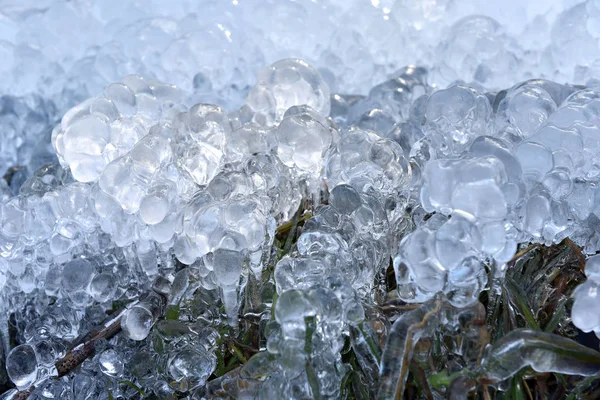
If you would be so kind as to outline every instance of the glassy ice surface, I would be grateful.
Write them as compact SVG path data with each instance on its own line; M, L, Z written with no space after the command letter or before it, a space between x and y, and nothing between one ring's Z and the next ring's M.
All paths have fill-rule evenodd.
M104 398L109 383L127 380L162 399L181 391L200 396L218 363L215 352L225 326L236 333L250 305L243 301L269 273L266 292L279 296L273 311L272 297L261 299L261 350L238 373L257 381L239 396L262 398L339 398L340 384L351 367L340 356L348 339L356 349L366 342L363 321L381 299L378 285L392 261L400 300L417 304L440 296L459 310L475 304L493 266L500 280L519 243L555 244L568 237L590 254L600 251L600 163L600 60L597 55L600 10L595 1L508 1L493 5L483 0L421 2L407 1L198 1L99 2L50 0L27 2L8 0L0 12L0 172L0 316L14 314L18 345L6 357L7 375L20 390L35 384L35 394L47 398ZM123 333L105 344L77 372L59 380L52 379L54 362L65 354L70 343L106 322L106 312L119 304L126 308L120 321ZM578 328L600 335L597 291L600 286L600 261L591 256L586 265L587 281L576 290L572 318ZM280 242L295 217L303 224L294 245ZM312 214L295 215L300 205ZM127 387L112 394L126 398Z
M38 363L35 350L29 345L20 345L11 350L6 360L6 367L9 377L18 388L26 388L36 382L38 371Z

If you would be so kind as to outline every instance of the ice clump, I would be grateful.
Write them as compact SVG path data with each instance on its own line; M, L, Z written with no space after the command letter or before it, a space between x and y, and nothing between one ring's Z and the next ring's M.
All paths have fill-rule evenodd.
M110 85L105 89L103 96L89 99L67 112L52 134L52 143L62 163L69 166L74 178L81 182L95 182L108 164L116 158L128 153L138 141L146 135L150 127L160 121L169 117L169 111L181 101L179 91L174 87L155 82L146 82L143 78L136 76L128 76L123 82Z
M190 103L215 103L229 111L242 105L260 67L283 58L292 57L307 60L320 72L330 87L354 94L366 94L370 88L404 65L416 62L435 71L430 82L440 88L455 81L472 82L497 90L527 77L536 76L583 84L593 77L597 62L589 48L595 45L598 35L594 28L597 11L593 1L555 5L537 1L526 5L516 1L485 7L477 0L458 2L439 2L434 5L423 6L404 1L341 2L333 1L315 3L303 1L259 2L254 1L215 3L203 0L201 15L195 2L179 0L166 7L161 2L151 1L143 6L118 4L87 6L85 2L46 1L40 4L9 4L3 9L0 53L5 61L2 67L6 77L0 85L3 95L27 102L31 96L38 96L57 113L50 113L44 128L51 128L56 118L78 102L97 94L108 84L131 74L173 83L188 91ZM18 146L29 152L40 138L33 138L29 129L19 128L16 135L27 139ZM299 71L304 69L289 59L279 62ZM327 95L322 97L323 109L310 105L326 115ZM23 121L28 114L21 109L16 112ZM17 157L12 142L9 158ZM574 45L561 45L569 39ZM286 112L285 106L274 113ZM476 8L478 16L470 16ZM520 46L513 45L518 37Z
M580 329L585 332L595 332L596 335L600 335L600 316L597 309L597 305L600 300L598 296L600 284L600 256L596 255L589 258L585 265L585 273L587 277L587 281L577 287L574 296L575 300L573 304L572 315L573 323Z
M516 71L517 75L523 68L519 56L522 50L515 39L502 32L502 28L498 22L491 18L484 16L468 16L454 23L450 30L448 37L439 44L436 50L435 68L433 70L434 79L441 84L454 82L460 79L493 88L497 88L511 83L507 79L508 75L514 80L523 79L522 75L513 76Z
M365 282L373 282L375 276L389 258L390 226L382 204L376 197L360 193L351 186L340 184L331 190L330 205L322 207L312 219L307 222L291 256L284 257L276 266L275 278L280 295L275 308L275 322L267 343L268 354L260 356L273 358L269 361L269 377L259 390L258 397L263 398L269 393L275 392L284 397L290 396L302 387L303 397L321 396L327 398L339 397L339 384L346 369L338 354L343 345L340 334L349 326L356 326L364 320L364 311L359 299L373 297L372 287L364 286ZM312 392L315 388L308 384L307 370L298 367L307 364L313 369L326 372L319 380L319 393Z
M591 253L597 250L596 232L589 228L596 217L593 213L595 178L590 175L591 159L585 154L593 149L593 134L586 135L588 142L584 145L582 136L594 127L585 123L593 114L594 89L579 90L541 80L531 80L488 99L474 89L458 86L436 92L426 100L422 138L413 143L410 157L417 168L422 184L417 189L423 210L435 214L431 221L416 223L422 225L403 239L394 262L402 298L408 301L423 301L441 290L450 293L458 283L450 278L456 266L465 262L480 272L466 273L474 277L480 274L485 265L493 265L502 270L520 242L557 243L568 236ZM450 93L465 94L452 107L442 106ZM475 278L473 285L480 287L484 283ZM479 99L479 107L473 105L473 99ZM442 216L451 217L446 221Z
M256 121L266 125L270 125L281 121L286 111L293 106L300 105L305 105L314 109L318 114L328 116L330 108L330 93L328 87L317 70L300 59L285 59L277 62L259 72L256 85L250 90L247 100L247 105L253 110Z
M386 207L390 199L394 199L407 189L411 175L401 147L391 140L382 138L371 132L359 130L342 131L340 141L327 156L327 176L329 187L329 204L318 209L317 214L306 223L292 253L279 261L275 270L275 279L280 296L275 307L275 320L272 334L268 338L266 353L257 358L268 364L269 377L258 390L257 397L262 398L274 392L286 398L301 390L301 396L332 398L339 396L339 385L346 369L338 355L344 343L339 339L342 330L361 327L365 313L359 299L373 299L374 293L371 283L389 261L392 239L402 225L398 219L390 223ZM307 363L315 371L326 371L318 380L318 386L309 385L308 370L298 367ZM399 202L394 210L400 215L405 205ZM346 174L346 162L357 169ZM252 376L251 365L246 373Z

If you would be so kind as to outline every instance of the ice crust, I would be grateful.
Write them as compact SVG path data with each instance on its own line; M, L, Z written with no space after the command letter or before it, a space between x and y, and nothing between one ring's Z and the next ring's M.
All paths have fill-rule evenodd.
M593 1L520 2L450 1L245 1L103 2L43 0L27 6L17 1L4 1L0 17L0 72L0 169L7 172L0 181L0 322L13 312L20 342L5 360L9 377L20 390L36 384L34 394L77 399L100 395L110 379L132 380L161 399L178 390L205 396L205 384L217 366L216 350L221 324L238 330L243 294L268 271L278 301L259 318L265 342L239 373L260 382L239 394L259 398L339 398L340 383L350 368L340 357L347 338L362 331L371 304L381 301L380 283L392 259L399 300L418 304L440 296L459 309L475 303L490 274L501 280L520 243L555 244L568 237L590 255L600 250L600 82L598 52L600 7ZM95 327L117 299L128 304L121 321L123 335L105 344L77 375L54 381L54 362L65 354L68 343ZM576 290L572 318L577 328L600 335L598 255L586 262L587 281ZM281 259L276 250L282 225L304 220L296 242ZM195 306L179 320L161 318L187 300ZM296 213L309 203L312 215Z

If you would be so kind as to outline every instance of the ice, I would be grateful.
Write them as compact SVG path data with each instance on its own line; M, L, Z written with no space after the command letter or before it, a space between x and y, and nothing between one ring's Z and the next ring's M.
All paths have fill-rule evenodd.
M179 167L188 173L197 185L206 185L216 175L224 157L226 138L231 133L232 127L227 117L221 108L211 105L198 104L193 107L185 114L180 114L175 126L177 143L175 147L175 153L179 160Z
M353 187L357 191L375 196L383 204L387 207L388 217L393 220L401 208L397 203L401 202L401 192L411 180L411 169L404 155L403 149L394 141L378 136L375 132L352 128L348 131L342 133L339 143L335 144L330 151L326 160L325 177L330 188L343 184L347 184Z
M576 374L582 376L593 376L598 372L595 363L596 352L595 351L563 337L556 337L547 332L537 335L531 330L519 329L510 332L496 343L483 358L482 365L490 379L497 380L503 380L512 376L525 365L539 372L558 372L568 374Z
M216 367L216 361L212 355L208 353L203 349L198 349L191 345L186 346L182 346L179 352L175 354L168 360L170 376L177 382L183 385L189 390L204 384Z
M275 132L275 139L277 143L277 157L299 177L306 177L310 181L320 176L325 152L332 144L334 137L328 126L328 122L319 116L316 112L309 108L292 107L288 110Z
M349 345L364 371L372 371L372 388L379 382L379 364L366 340L372 315L391 299L418 304L436 299L463 311L475 306L490 277L501 282L519 243L557 244L568 237L589 255L599 251L600 114L597 1L565 2L402 1L189 1L93 4L48 0L35 4L7 1L0 14L1 95L0 111L0 311L14 317L17 345L6 359L10 379L22 390L35 383L34 398L128 398L137 395L130 386L112 383L128 381L159 398L223 396L250 398L339 398L341 385L354 367L346 361ZM107 312L123 306L122 333L105 342L77 373L58 379L47 379L70 343L103 325ZM214 380L218 351L237 344L237 334L256 318L259 351L241 369L253 382L235 381L238 369ZM592 256L585 265L588 281L577 289L571 317L578 329L600 333L597 309L598 261ZM396 277L397 293L385 293L390 260ZM546 368L537 358L528 364ZM397 327L410 314L399 314Z
M28 344L18 346L11 350L7 357L6 364L7 372L10 378L19 389L26 388L35 383L38 378L38 364L35 350Z
M526 84L515 90L511 90L510 94L502 99L499 104L497 114L495 126L498 131L505 129L511 134L516 135L522 138L528 138L541 127L552 113L556 111L557 105L551 95L542 87L530 84Z
M488 99L483 95L473 88L460 85L456 85L444 90L437 91L429 97L425 112L426 123L424 131L430 137L436 149L444 155L460 153L475 137L486 135L489 131L489 125L492 111Z
M113 274L104 272L106 273L97 274L93 277L90 283L89 290L89 294L93 297L95 301L101 303L105 302L109 300L114 296L117 289L117 281Z
M70 166L75 179L82 182L95 182L110 162L130 151L148 133L148 129L153 125L152 121L168 118L170 108L176 105L180 100L178 89L171 87L164 87L162 83L148 82L137 76L127 76L123 82L123 88L116 90L113 85L109 86L103 96L88 100L66 113L60 125L55 128L52 135L52 142L62 163ZM135 110L131 115L125 114L131 111L132 102L135 106ZM129 99L126 92L128 88L131 92ZM115 96L116 104L110 99ZM119 110L118 105L124 109Z
M100 364L100 371L108 376L119 376L123 373L124 364L119 355L115 350L111 349L107 349L101 353L98 357L98 361Z
M161 312L162 308L164 305L164 300L159 294L151 293L144 299L127 310L124 315L121 322L121 327L126 335L133 340L140 341L145 339L149 334L151 329Z
M64 266L62 276L62 285L64 290L68 292L75 292L79 290L85 289L91 280L94 269L90 262L84 259L77 259L69 262Z
M305 105L315 110L318 114L328 116L330 109L330 92L328 87L317 70L300 59L286 59L277 62L259 72L256 85L251 90L247 99L247 103L254 113L254 118L259 124L272 125L282 120L286 111L293 106Z
M433 69L434 79L442 84L456 81L461 79L495 88L508 85L512 82L506 78L509 76L516 81L523 77L514 74L522 70L520 59L521 50L516 40L504 33L499 23L490 17L482 16L468 16L458 21L451 27L448 37L437 46L436 53L436 61L437 67Z

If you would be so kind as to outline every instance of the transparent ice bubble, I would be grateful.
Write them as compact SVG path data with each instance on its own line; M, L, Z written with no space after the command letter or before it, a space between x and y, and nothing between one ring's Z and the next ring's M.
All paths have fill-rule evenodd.
M139 306L134 306L125 313L121 320L121 326L124 332L130 339L138 341L144 340L147 337L154 322L154 317L150 311L147 308Z
M600 255L595 255L588 258L585 265L585 273L588 278L595 281L600 283Z
M35 350L39 364L48 367L52 366L56 362L57 356L57 352L53 345L49 341L45 340L41 340L35 344Z
M24 345L20 345L12 349L8 355L6 361L6 369L10 378L19 389L24 389L34 384L38 378L38 364L35 351L32 346L26 344Z
M546 121L551 114L556 110L557 106L550 94L542 87L530 84L526 84L510 90L509 94L499 103L495 121L497 131L509 126L519 137L527 138L533 135Z
M460 151L475 138L489 133L489 126L492 110L488 99L483 95L473 88L461 85L454 85L449 88L435 92L428 98L425 114L427 120L425 128L426 134L431 137L433 142L441 154L447 154Z
M600 314L597 307L600 300L600 286L595 282L590 279L577 287L574 293L575 300L573 304L572 313L572 319L575 326L585 332L596 331L600 331Z
M89 289L89 294L93 297L95 301L102 302L100 303L110 300L117 290L117 286L118 282L113 274L105 272L94 276L90 284Z
M165 303L164 297L154 291L141 295L140 301L127 310L121 319L121 326L124 332L130 339L138 341L143 340L147 337L151 329L158 317L162 314Z
M485 287L487 280L487 274L481 262L478 258L473 256L465 258L460 265L449 272L447 285L449 292L447 295L449 300L452 305L458 308L462 308L467 307L477 301L480 293Z
M457 21L451 28L446 40L441 41L436 50L436 66L434 76L434 81L439 84L444 85L457 80L480 83L493 88L509 85L513 82L507 81L507 76L512 76L519 71L520 61L518 55L521 51L513 38L505 34L501 25L492 18L482 15L470 15Z
M297 114L286 116L276 130L275 136L277 140L277 155L285 165L297 171L300 175L317 176L322 168L322 161L324 153L330 146L333 140L333 136L328 127L316 116L312 110L307 109L302 112Z
M68 292L74 292L85 289L92 278L92 274L94 273L95 269L91 262L85 259L75 259L64 265L62 276L62 288Z
M321 115L328 116L330 109L330 93L327 85L317 70L302 60L296 59L284 59L277 62L259 72L256 85L251 90L246 101L248 105L256 114L255 120L261 124L272 125L278 123L288 109L294 106L303 105L309 106Z
M169 375L177 382L184 382L189 390L205 383L208 378L216 368L216 357L197 346L188 345L183 347L180 351L170 357L168 361L168 365Z
M205 261L206 265L216 273L215 276L219 283L224 286L229 286L236 283L239 279L242 269L245 257L241 252L224 249L217 249L216 251L208 255Z
M121 376L123 372L124 364L121 355L116 351L112 349L107 349L102 352L98 357L98 363L100 364L100 368L101 372L108 376L115 377Z

